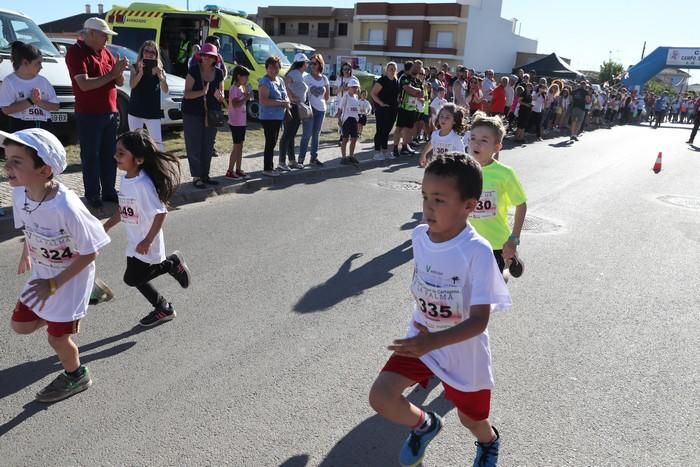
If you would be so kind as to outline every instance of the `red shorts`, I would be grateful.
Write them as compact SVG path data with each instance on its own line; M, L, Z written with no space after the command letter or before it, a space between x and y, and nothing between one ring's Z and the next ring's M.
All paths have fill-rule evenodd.
M490 411L490 401L491 391L487 389L474 392L464 392L456 389L444 382L442 382L445 392L445 398L453 403L458 410L472 419L476 421L487 419ZM393 354L386 363L382 371L396 373L424 386L426 386L429 378L433 376L433 372L419 359L410 357L400 356Z
M79 332L79 324L80 320L76 320L68 322L54 322L46 320L47 324L47 331L49 335L56 337L60 337L66 334L75 334ZM34 322L42 319L24 304L18 301L12 315L12 321L19 322Z

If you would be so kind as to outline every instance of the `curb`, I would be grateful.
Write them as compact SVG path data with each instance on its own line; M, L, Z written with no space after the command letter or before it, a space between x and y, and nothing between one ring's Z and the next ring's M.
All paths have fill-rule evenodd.
M190 182L181 183L170 202L172 207L176 207L205 201L210 198L223 195L241 193L249 194L270 187L285 187L311 180L321 180L357 173L379 167L398 165L413 162L409 165L416 165L418 157L406 156L395 159L390 156L385 161L376 161L371 158L362 160L358 166L348 165L340 165L336 162L331 166L320 168L309 168L301 170L295 170L276 177L270 177L262 176L259 172L251 174L253 178L243 181L230 180L223 177L213 177L222 184L204 189L194 188ZM21 231L14 228L11 208L6 210L6 215L0 218L0 242L21 235ZM91 209L92 214L101 219L109 217L105 211L98 213ZM354 155L358 157L368 153L372 155L373 151L365 151Z

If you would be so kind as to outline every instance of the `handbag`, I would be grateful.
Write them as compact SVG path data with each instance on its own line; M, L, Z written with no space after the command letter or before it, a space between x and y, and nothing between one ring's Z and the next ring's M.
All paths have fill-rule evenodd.
M207 110L205 117L205 127L212 127L217 128L222 125L227 121L226 115L223 110Z
M301 103L296 104L297 106L299 118L301 120L305 120L312 117L313 116L313 112L311 106L307 103L303 103L299 102Z

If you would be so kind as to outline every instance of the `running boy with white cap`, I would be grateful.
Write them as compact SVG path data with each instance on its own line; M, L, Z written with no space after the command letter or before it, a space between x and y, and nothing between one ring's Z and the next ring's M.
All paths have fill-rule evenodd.
M18 266L19 275L31 270L31 275L18 300L11 318L11 327L17 334L31 334L46 325L49 343L56 353L65 371L59 374L57 378L37 394L36 399L41 402L55 402L71 396L88 388L92 383L88 369L80 363L78 348L69 336L78 332L80 319L85 317L95 275L95 259L99 250L111 241L100 222L90 214L77 195L53 178L66 168L66 154L63 146L54 135L43 129L33 128L12 133L0 132L0 145L5 151L7 179L13 188L12 196L15 227L24 229L25 242Z

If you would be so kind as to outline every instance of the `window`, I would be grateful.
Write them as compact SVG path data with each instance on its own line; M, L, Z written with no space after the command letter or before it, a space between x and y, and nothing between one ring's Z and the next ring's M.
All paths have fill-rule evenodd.
M328 38L329 36L329 23L318 23L318 37L321 38Z
M413 34L413 29L397 29L396 36L396 47L413 47L413 42L412 38Z
M348 23L347 23L341 22L343 23L338 23L337 28L337 36L347 36L348 34Z
M299 35L308 35L309 33L309 23L298 23L298 31L297 31Z
M112 37L112 43L118 45L137 51L138 51L143 43L148 40L155 40L157 32L155 29L127 28L116 26L112 28L118 34Z
M290 62L273 41L268 37L257 36L244 34L239 34L238 38L244 46L247 51L251 54L257 63L264 64L267 59L272 56L276 56L279 57L283 66L289 66Z
M453 32L449 31L438 31L436 37L436 44L438 48L454 48Z
M280 22L279 25L279 35L286 35L286 26L287 26L285 22Z
M368 34L368 45L384 45L384 29L369 29Z
M274 27L274 18L264 18L263 23L263 28L267 34L271 36L275 34Z
M9 54L11 50L10 44L16 40L32 44L40 50L44 56L55 57L61 56L58 51L34 22L26 18L3 12L0 18L0 50L4 53Z
M223 58L225 63L235 63L244 66L250 70L253 70L253 66L245 53L237 41L231 36L223 34L216 34L219 38L221 44L221 48L220 52Z

